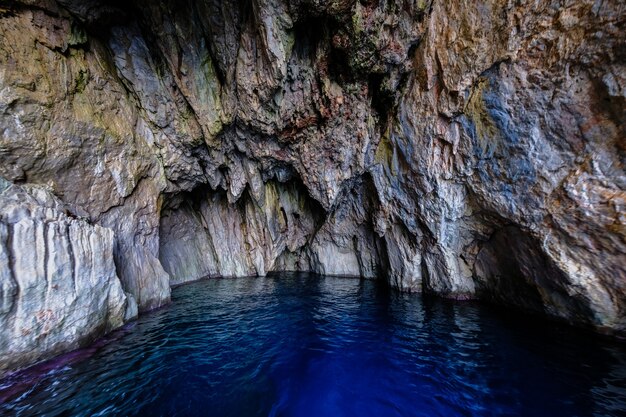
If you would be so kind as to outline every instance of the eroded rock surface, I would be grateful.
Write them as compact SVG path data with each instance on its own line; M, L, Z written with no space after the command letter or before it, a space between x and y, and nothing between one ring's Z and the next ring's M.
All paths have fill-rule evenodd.
M81 345L119 326L137 314L132 296L127 297L117 276L113 259L114 236L112 230L86 223L80 211L59 201L46 188L39 186L18 187L0 178L0 329L0 375L7 371L44 359Z
M169 286L206 276L261 275L274 270L306 270L320 273L382 278L398 289L432 292L452 298L482 298L542 312L575 323L618 332L626 331L626 254L624 153L626 148L626 5L619 0L352 1L271 0L131 1L24 0L5 2L0 11L0 174L17 183L47 184L61 200L84 210L89 221L114 230L114 259L123 285L145 311L169 301Z

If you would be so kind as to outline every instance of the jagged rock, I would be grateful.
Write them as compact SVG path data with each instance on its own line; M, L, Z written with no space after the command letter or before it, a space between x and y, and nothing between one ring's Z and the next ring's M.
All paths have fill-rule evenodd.
M89 342L137 316L133 298L125 295L116 273L113 257L113 232L76 217L68 207L53 196L50 191L39 186L18 187L0 178L0 374L50 357Z
M135 132L148 123L139 118L137 109L114 70L105 46L97 42L75 42L76 32L87 36L62 10L48 12L45 8L19 8L0 19L0 113L2 165L0 173L11 181L47 184L64 201L81 207L87 212L91 222L113 229L116 239L114 250L121 281L137 300L142 310L157 307L169 299L168 277L158 262L158 213L159 195L166 185L158 157L150 148L149 139Z
M235 205L230 204L225 193L203 193L185 197L178 206L165 209L161 221L161 238L160 259L170 275L170 282L174 284L209 276L246 276L265 275L268 271L277 270L278 257L286 251L294 252L304 247L312 237L321 218L320 213L313 211L318 205L303 193L303 189L296 182L282 183L269 181L261 184L256 198L250 193L241 196ZM300 263L292 269L309 269L308 264ZM282 265L281 269L292 270Z

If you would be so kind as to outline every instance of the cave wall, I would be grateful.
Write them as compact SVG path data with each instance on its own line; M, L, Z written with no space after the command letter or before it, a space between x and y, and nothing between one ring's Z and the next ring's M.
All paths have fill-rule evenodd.
M116 274L143 311L168 303L171 285L206 276L262 275L273 270L307 270L327 274L381 277L399 289L432 292L452 298L481 297L536 310L580 324L617 331L626 329L626 255L624 150L626 133L625 4L617 0L487 0L481 1L393 0L209 0L193 1L20 0L0 2L0 175L13 183L46 185L61 201L80 208L91 223L113 230ZM527 288L527 298L508 289Z
M0 178L0 355L0 374L79 347L94 340L103 333L121 326L124 322L137 316L137 306L131 294L125 294L117 275L113 257L114 233L109 229L89 224L74 208L59 201L46 186L17 186Z

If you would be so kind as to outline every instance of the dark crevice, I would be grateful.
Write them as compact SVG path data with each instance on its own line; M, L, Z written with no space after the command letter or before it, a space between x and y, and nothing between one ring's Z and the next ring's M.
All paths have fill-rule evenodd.
M6 224L7 232L6 249L7 247L7 262L9 269L9 275L15 286L15 293L12 298L10 310L6 314L7 317L11 317L14 316L17 310L18 304L16 301L20 298L20 296L22 289L17 278L17 268L15 256L15 250L13 242L13 238L14 234L13 225L7 222Z
M292 30L294 37L293 55L303 58L309 58L312 62L314 59L317 51L326 37L325 29L328 23L324 17L308 16L306 18L295 23Z
M422 293L427 294L429 293L431 288L430 275L426 261L422 256L421 264L420 265L422 281Z
M225 71L220 64L221 62L218 58L215 49L214 44L212 41L210 33L208 33L204 25L200 24L208 53L219 84L222 86L226 86L226 78ZM200 16L202 15L198 9L198 2L192 2L194 12L194 16Z
M611 96L605 83L596 78L592 78L595 87L594 91L596 95L594 98L596 106L606 115L608 119L614 122L615 126L619 129L619 134L615 136L623 139L621 140L617 140L615 144L617 149L621 154L622 158L626 157L626 140L623 140L626 136L626 112L623 110L626 109L626 100L623 96L617 95Z
M336 48L332 48L328 56L328 74L330 79L341 85L352 83L356 81L356 75L350 65L350 58L346 51Z
M77 293L77 274L76 267L77 267L76 263L75 254L71 237L71 223L66 221L66 229L68 249L68 254L71 271L72 280L74 291L74 295L78 294Z
M48 227L51 226L47 223L43 223L43 238L44 250L43 269L44 277L47 283L48 291L50 287L50 280L48 268L48 264L50 255L48 244ZM68 231L68 241L69 239L69 229Z
M379 116L379 120L381 124L381 132L385 132L389 120L394 111L396 98L393 92L391 92L384 88L385 74L380 74L374 73L369 75L368 80L368 90L373 108Z
M248 27L252 29L258 28L258 22L257 20L258 12L255 0L237 0L237 6L239 9L239 14L241 18L242 27Z

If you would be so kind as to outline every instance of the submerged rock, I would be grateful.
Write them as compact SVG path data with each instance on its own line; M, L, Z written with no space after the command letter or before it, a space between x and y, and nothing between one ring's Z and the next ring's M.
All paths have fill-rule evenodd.
M119 326L136 315L132 310L132 296L127 298L117 277L113 257L113 231L96 225L91 225L70 207L59 201L47 189L40 186L19 187L0 178L0 374L39 361L80 346Z
M102 0L18 0L0 8L0 174L14 182L50 185L58 199L84 210L88 221L114 230L113 256L122 285L143 311L168 303L171 285L207 276L262 275L273 270L298 270L386 279L391 286L408 291L426 291L457 299L482 298L537 311L575 323L616 332L626 332L625 138L626 114L626 7L620 0L592 1L539 0L534 3L493 0L472 3L457 1L368 1L200 0L130 0L124 4Z

